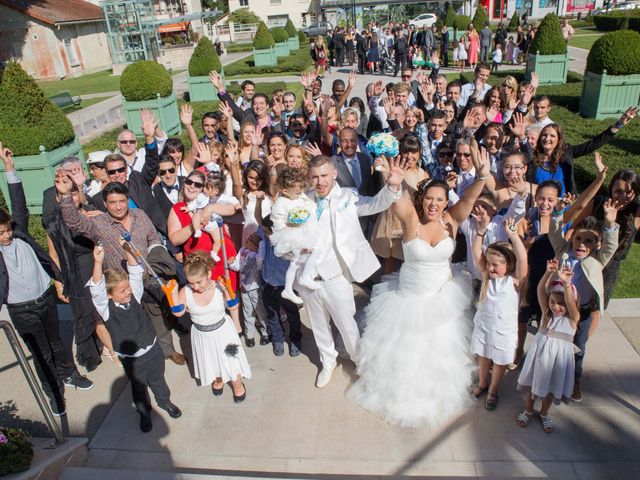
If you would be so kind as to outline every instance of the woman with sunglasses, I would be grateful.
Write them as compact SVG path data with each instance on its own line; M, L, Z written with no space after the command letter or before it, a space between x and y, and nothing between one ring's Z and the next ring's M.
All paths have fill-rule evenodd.
M167 222L167 227L169 240L176 246L180 246L185 257L194 251L204 251L209 255L213 247L212 237L208 234L195 238L194 233L205 226L213 213L223 216L229 216L235 213L234 205L212 204L197 213L190 212L186 210L187 203L193 200L204 191L205 179L205 174L197 170L190 173L184 182L179 195L178 201L171 209ZM236 256L236 250L225 228L224 235L224 244L229 262ZM218 262L213 265L211 279L217 280L225 275L224 262ZM230 271L231 285L236 286L236 272Z
M88 168L92 178L88 183L88 187L85 193L86 197L91 197L102 191L105 185L110 181L106 172L104 160L111 152L107 150L102 151L97 151L89 153L87 162Z

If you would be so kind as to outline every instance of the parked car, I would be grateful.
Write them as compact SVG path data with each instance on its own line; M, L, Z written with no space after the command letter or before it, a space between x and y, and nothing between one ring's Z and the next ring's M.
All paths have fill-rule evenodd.
M424 13L419 15L413 19L409 21L409 25L417 28L421 28L425 26L430 27L437 22L437 16L432 13Z
M307 36L312 37L322 35L322 36L327 35L328 31L334 29L333 25L329 22L318 22L312 24L302 30Z
M612 5L607 8L603 8L599 9L593 11L592 15L598 15L607 13L624 11L631 10L638 8L640 8L640 2L632 1L623 1Z

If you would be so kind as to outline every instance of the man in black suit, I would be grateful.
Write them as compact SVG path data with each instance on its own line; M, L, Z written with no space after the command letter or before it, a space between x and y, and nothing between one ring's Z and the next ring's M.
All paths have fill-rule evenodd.
M44 392L47 396L54 415L60 416L66 413L64 390L65 385L74 387L81 390L87 390L93 387L93 383L79 373L73 361L65 351L59 332L59 321L54 296L49 284L52 278L58 281L62 280L62 274L51 258L28 232L29 214L22 184L15 172L11 151L0 144L0 156L4 164L13 216L4 209L0 209L0 292L1 304L6 305L11 320L33 357L36 370Z
M177 203L180 189L185 177L178 176L176 166L174 160L168 155L162 155L159 160L158 178L160 179L153 188L153 195L162 212L164 217L167 218L174 204Z
M345 41L343 33L341 28L337 28L335 33L333 36L333 40L335 48L336 56L336 66L341 67L344 61Z
M358 32L356 35L356 52L358 59L358 70L360 74L364 74L367 66L367 62L366 58L367 52L367 39L362 35Z

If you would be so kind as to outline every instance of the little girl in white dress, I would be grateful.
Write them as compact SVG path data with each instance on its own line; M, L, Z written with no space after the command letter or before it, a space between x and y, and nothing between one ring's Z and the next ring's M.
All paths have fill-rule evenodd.
M315 203L304 193L305 183L305 176L300 170L292 168L285 168L278 177L277 182L279 194L271 210L270 217L273 223L273 232L269 239L274 248L275 255L287 259L290 263L285 278L285 285L281 296L299 305L302 304L302 300L293 290L293 286L298 270L302 269L298 279L299 284L311 289L316 289L320 286L314 279L315 271L313 258L314 254L313 249L319 234L319 228Z
M470 352L479 356L479 383L472 393L477 397L488 390L485 406L487 410L495 410L498 400L498 388L508 365L514 359L517 346L519 297L518 292L519 283L527 276L527 252L519 236L514 219L507 219L504 224L511 244L503 241L494 242L487 247L486 254L482 250L482 243L486 230L478 229L472 244L474 262L484 278L480 298L474 320L474 328L471 339Z
M548 413L552 403L569 402L573 393L576 349L573 340L580 316L577 292L572 283L573 272L566 266L559 273L557 259L547 261L547 270L540 281L537 291L538 299L542 312L542 324L526 357L518 382L518 390L528 392L525 410L517 418L518 425L525 428L532 416L535 401L540 398L543 402L539 413L543 429L547 433L554 431L554 425ZM551 281L553 274L558 274L559 280Z

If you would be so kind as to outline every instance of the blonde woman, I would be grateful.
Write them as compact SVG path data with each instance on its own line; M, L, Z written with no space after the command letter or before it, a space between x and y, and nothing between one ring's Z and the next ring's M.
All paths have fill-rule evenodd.
M327 49L324 40L324 36L317 36L315 42L315 72L316 76L323 77L325 70L327 66Z

